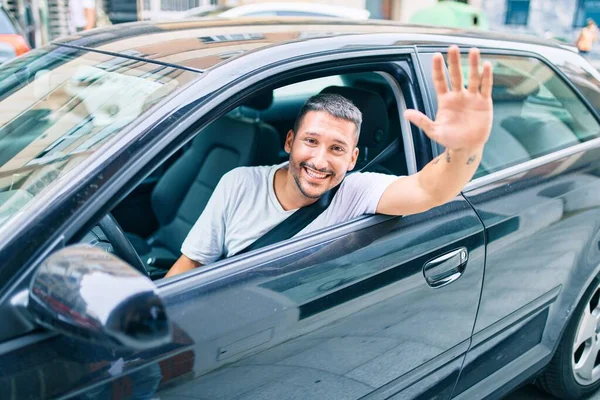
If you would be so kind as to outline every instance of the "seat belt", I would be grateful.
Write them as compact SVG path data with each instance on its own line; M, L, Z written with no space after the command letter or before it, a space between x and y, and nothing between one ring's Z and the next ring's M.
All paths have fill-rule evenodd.
M308 206L301 208L248 246L235 255L241 254L279 242L293 237L312 222L328 208L342 183L326 192L318 201ZM400 148L399 137L392 142L386 148L365 166L359 172L365 171L373 165L386 159Z
M313 221L328 208L342 183L326 192L319 200L312 204L301 208L295 212L290 216L267 232L254 242L236 254L237 255L241 254L279 242L288 239L292 237L301 231Z

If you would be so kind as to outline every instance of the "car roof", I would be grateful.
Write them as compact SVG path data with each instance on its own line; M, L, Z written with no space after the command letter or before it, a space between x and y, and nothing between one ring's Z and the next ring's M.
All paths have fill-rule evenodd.
M330 18L303 18L274 17L250 18L246 17L233 19L214 18L161 22L138 22L115 25L59 39L52 43L85 48L108 53L135 57L178 66L193 70L203 71L216 66L234 57L238 57L258 50L318 39L324 40L359 34L361 40L349 39L343 43L357 46L444 46L455 43L466 45L481 45L482 41L489 40L492 47L516 48L512 44L549 46L559 48L572 48L559 42L528 35L518 35L451 28L404 24L383 20L369 20L365 21Z

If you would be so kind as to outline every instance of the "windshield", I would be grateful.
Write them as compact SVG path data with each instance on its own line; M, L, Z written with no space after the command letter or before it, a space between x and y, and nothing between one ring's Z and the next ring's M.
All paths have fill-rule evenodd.
M103 144L136 119L145 111L182 85L198 77L196 73L175 68L124 58L67 48L47 47L31 52L0 67L0 224L24 208L40 193L66 176L73 168L96 151Z

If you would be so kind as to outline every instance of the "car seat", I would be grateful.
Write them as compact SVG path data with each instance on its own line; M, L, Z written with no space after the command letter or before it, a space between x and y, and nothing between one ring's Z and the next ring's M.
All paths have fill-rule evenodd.
M271 165L277 163L279 150L281 146L279 137L276 130L258 119L252 119L230 113L216 120L198 133L187 150L177 159L161 177L153 190L151 197L152 209L160 226L147 240L135 234L127 234L133 246L152 272L152 268L169 269L180 255L180 247L188 233L204 209L221 177L230 170L242 166ZM273 101L272 90L254 96L243 106L256 109L267 109Z

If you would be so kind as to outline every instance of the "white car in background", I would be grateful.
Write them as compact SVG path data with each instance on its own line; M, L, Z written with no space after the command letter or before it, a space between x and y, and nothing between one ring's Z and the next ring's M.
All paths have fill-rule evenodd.
M340 6L334 6L323 4L292 2L270 2L266 3L248 4L227 9L219 13L221 9L217 7L210 10L205 7L200 7L192 9L185 13L185 17L202 17L212 15L217 15L224 18L281 16L314 17L327 17L364 20L370 18L370 11L363 9Z

